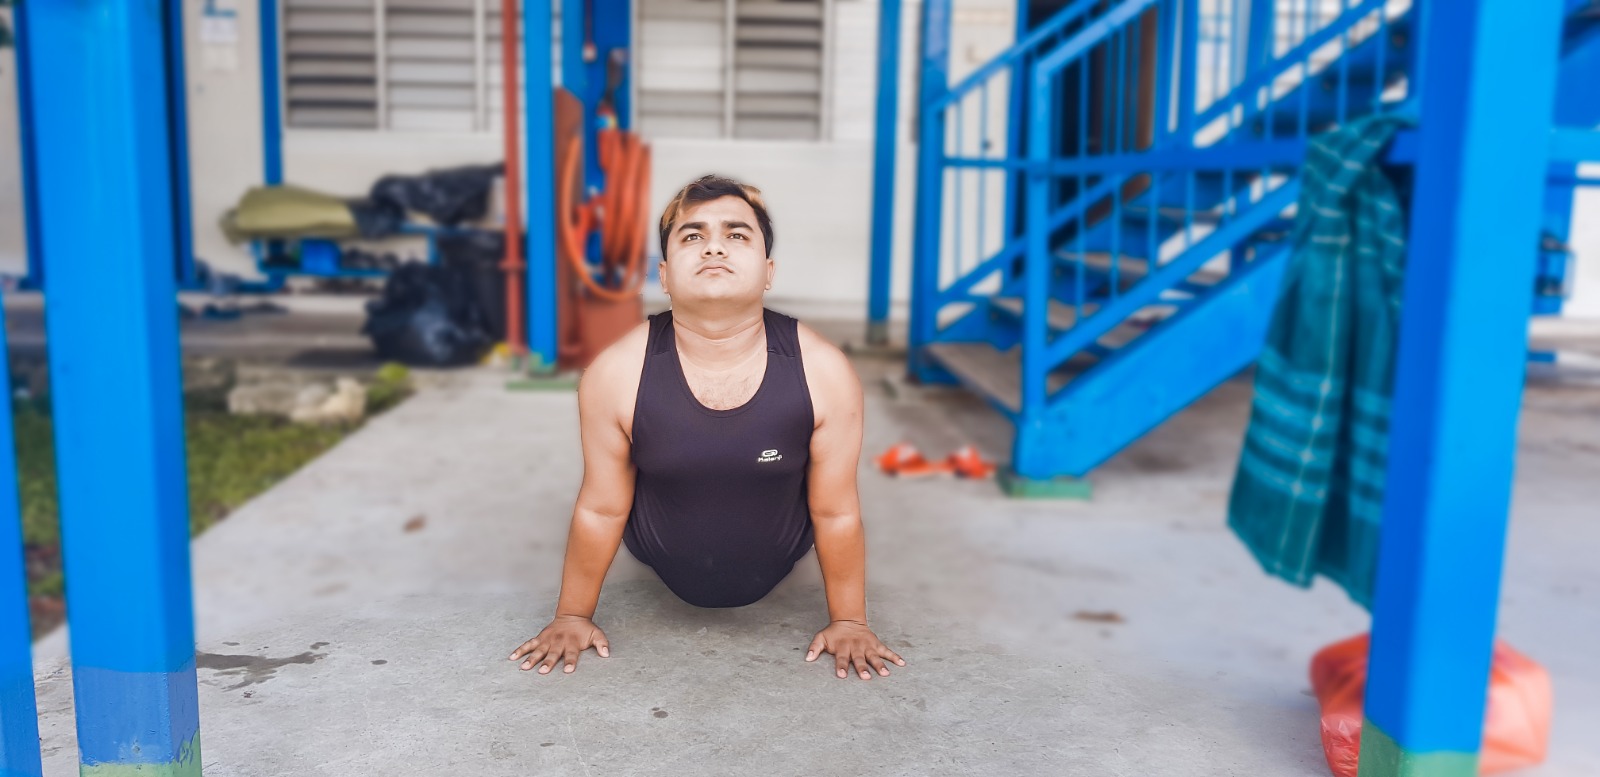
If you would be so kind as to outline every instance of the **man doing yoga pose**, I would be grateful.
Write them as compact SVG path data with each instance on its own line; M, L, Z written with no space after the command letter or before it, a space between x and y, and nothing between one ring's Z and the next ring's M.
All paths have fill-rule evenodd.
M758 189L708 175L686 186L666 207L659 224L661 282L673 309L653 317L599 355L583 376L578 392L584 476L572 518L556 615L538 635L516 648L509 658L545 675L559 662L571 673L587 648L609 657L609 641L592 620L604 578L621 543L683 600L699 607L738 607L756 602L772 590L815 545L822 573L830 622L809 644L807 662L833 653L838 677L888 675L887 663L906 665L866 624L865 543L857 489L857 470L862 440L863 400L859 381L844 354L810 329L763 306L774 272L772 225Z

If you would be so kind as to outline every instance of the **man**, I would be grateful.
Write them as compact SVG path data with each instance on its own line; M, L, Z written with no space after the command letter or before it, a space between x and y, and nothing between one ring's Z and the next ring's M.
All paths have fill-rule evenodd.
M842 352L793 319L765 310L763 302L775 271L771 222L758 190L721 177L706 176L686 186L666 207L659 224L661 282L673 309L654 317L598 356L583 376L578 394L585 471L570 528L557 613L551 623L509 656L545 675L560 661L572 673L582 652L593 646L601 657L609 656L608 640L592 619L607 571L621 543L685 601L701 607L739 607L762 599L815 544L823 576L830 622L810 643L806 661L833 653L838 677L888 675L887 663L906 664L867 627L865 594L865 546L856 479L862 436L863 399L859 381Z

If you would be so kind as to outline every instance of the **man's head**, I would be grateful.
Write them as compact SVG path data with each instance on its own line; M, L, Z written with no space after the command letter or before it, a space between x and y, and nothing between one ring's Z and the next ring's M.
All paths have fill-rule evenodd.
M720 176L707 175L682 188L663 211L659 224L661 256L660 274L664 290L673 297L675 305L702 301L759 304L776 268L770 254L773 242L772 225L759 190Z

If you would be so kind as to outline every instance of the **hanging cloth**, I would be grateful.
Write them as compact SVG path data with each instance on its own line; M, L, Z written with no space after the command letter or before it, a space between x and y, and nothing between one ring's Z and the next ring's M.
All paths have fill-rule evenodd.
M1306 588L1319 573L1341 585L1354 601L1370 608L1382 511L1390 413L1405 253L1405 217L1394 185L1380 168L1381 152L1404 121L1390 115L1363 118L1311 140L1303 169L1293 237L1293 256L1256 370L1251 417L1229 503L1229 525L1269 573Z

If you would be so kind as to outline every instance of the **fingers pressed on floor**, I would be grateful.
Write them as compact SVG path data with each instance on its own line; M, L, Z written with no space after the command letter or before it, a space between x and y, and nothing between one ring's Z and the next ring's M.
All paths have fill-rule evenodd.
M540 662L548 651L547 646L540 646L529 651L525 656L525 660L522 666L523 669L531 669Z
M870 679L872 675L869 669L868 664L863 654L859 654L854 658L853 663L859 676L863 679Z

